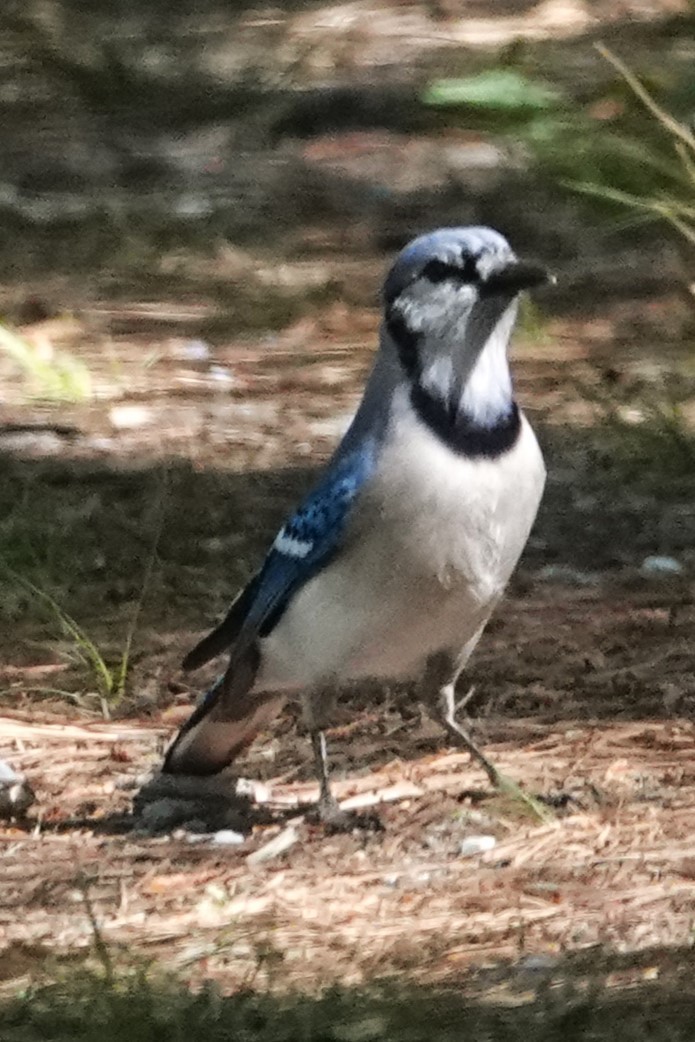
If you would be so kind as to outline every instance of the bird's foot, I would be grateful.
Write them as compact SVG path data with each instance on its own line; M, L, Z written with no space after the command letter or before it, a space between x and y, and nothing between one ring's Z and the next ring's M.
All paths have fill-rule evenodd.
M365 832L377 832L384 831L384 826L379 817L374 813L358 813L354 811L341 809L336 799L332 796L322 796L319 801L312 817L323 825L327 834L348 833L358 830Z

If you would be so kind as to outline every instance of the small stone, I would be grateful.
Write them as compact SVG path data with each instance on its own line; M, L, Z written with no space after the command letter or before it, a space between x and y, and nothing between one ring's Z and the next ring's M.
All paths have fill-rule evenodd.
M174 203L174 211L178 216L189 219L193 219L202 218L208 216L213 212L213 208L211 200L206 196L191 193L180 196Z
M118 429L131 429L140 427L146 425L151 422L153 418L151 410L145 406L124 404L112 407L109 413L109 418L112 425Z
M212 844L221 846L232 845L239 845L245 843L245 836L238 832L228 829L223 829L218 831L212 836Z
M650 578L663 578L682 574L684 570L680 562L673 557L660 555L653 555L645 557L640 567L640 573L643 577Z
M203 340L197 339L186 342L183 347L181 353L186 360L193 361L205 361L209 360L211 354L209 345Z
M232 384L236 378L234 376L229 370L222 366L218 365L211 365L208 370L208 374L211 379L218 383L227 384Z
M491 835L475 835L468 837L461 842L459 852L462 857L469 857L484 853L493 850L496 845L497 841L495 837Z

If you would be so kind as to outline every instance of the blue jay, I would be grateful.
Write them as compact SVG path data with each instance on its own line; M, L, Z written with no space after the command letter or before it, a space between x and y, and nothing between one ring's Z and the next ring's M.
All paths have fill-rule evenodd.
M415 239L397 257L383 285L384 312L379 350L359 408L317 485L278 533L260 570L235 600L224 620L185 657L184 669L194 669L224 652L230 652L229 666L188 719L165 756L164 772L207 775L227 767L278 711L286 697L302 694L320 788L319 813L325 821L336 821L337 805L330 790L323 728L332 693L347 681L381 678L419 681L418 697L451 738L478 759L495 785L500 776L456 718L455 683L501 596L527 540L542 494L546 471L534 433L514 399L507 354L520 292L552 279L540 266L518 260L503 235L485 227L443 228Z

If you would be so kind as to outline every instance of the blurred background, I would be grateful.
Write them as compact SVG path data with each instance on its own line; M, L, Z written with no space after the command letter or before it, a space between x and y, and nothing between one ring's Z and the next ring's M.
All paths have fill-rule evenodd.
M695 10L687 0L361 0L270 5L232 0L2 0L0 30L0 756L27 777L37 795L27 822L10 821L0 834L7 860L0 928L3 1039L49 1037L177 1038L205 1028L207 1037L370 1039L475 1029L491 1038L609 1037L688 1038L691 997L693 777L695 472ZM513 358L519 396L541 438L550 471L545 501L518 575L470 670L480 735L511 775L532 791L555 792L554 823L534 821L482 791L475 771L450 755L405 692L354 692L334 733L336 776L384 794L387 839L327 838L277 809L312 796L306 742L294 707L248 752L240 773L265 782L264 812L228 818L200 808L183 820L131 813L132 794L208 679L181 677L179 659L254 571L277 525L336 443L356 406L378 335L380 283L394 254L416 234L437 226L476 223L498 228L519 254L543 261L559 283L523 303ZM403 977L425 989L409 1001L362 991L372 979ZM461 858L462 844L482 832L506 847L478 865ZM289 845L252 874L246 859L284 835ZM329 985L347 989L319 1001L278 997ZM237 849L209 839L230 826L241 835ZM637 1012L623 989L641 987ZM187 988L213 979L196 999Z

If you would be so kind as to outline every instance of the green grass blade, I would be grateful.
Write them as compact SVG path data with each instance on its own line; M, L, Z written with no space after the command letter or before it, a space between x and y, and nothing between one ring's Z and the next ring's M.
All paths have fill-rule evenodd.
M114 677L98 648L79 625L55 600L52 596L6 565L3 565L4 570L16 582L49 608L61 626L72 639L78 652L86 663L91 666L103 692L108 696L112 694L114 683Z
M88 369L81 361L66 353L56 351L50 361L41 357L39 350L28 340L6 326L0 323L0 351L9 356L34 383L40 396L52 399L79 401L89 397L92 392L91 377Z
M678 139L689 149L695 152L695 137L686 125L677 120L659 105L639 80L623 62L602 43L595 44L596 49L619 73L633 92L664 128L674 137Z
M155 510L156 514L156 520L151 547L138 597L128 625L124 647L114 681L114 694L119 698L124 695L132 647L137 625L142 612L143 605L150 587L154 569L158 559L158 549L164 522L164 506L168 490L168 475L164 472Z
M426 89L423 96L423 103L434 107L463 105L486 109L502 111L527 110L545 110L554 106L562 99L559 91L510 69L492 69L473 76L435 80Z

